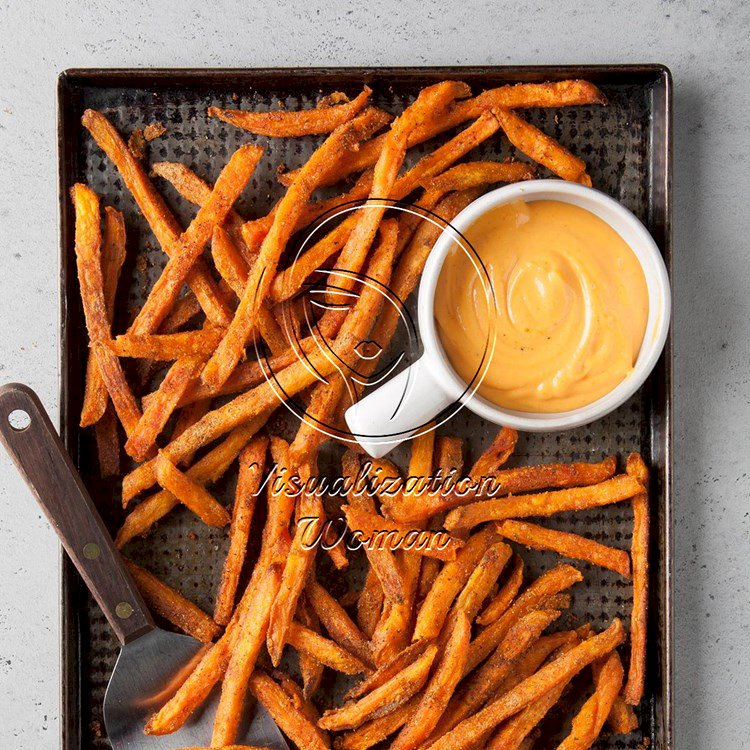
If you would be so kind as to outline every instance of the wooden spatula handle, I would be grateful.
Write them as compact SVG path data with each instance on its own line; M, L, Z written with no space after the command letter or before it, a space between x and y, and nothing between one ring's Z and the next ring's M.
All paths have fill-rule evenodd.
M37 395L25 385L11 383L0 388L0 438L34 494L70 557L103 611L121 643L125 644L154 628L153 620L107 531L85 487Z

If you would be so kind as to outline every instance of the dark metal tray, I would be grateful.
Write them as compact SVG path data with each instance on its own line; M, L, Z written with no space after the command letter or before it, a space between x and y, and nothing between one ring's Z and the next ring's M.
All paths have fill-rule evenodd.
M67 192L73 181L86 181L110 204L124 212L128 229L128 257L120 286L116 330L123 330L165 259L114 169L84 131L79 119L86 106L104 111L123 132L159 120L169 128L167 134L150 145L150 159L184 161L212 181L233 150L252 136L205 116L207 105L272 107L280 100L289 108L303 106L334 89L354 93L366 82L374 89L376 101L386 108L399 108L423 86L449 77L466 81L476 91L512 82L585 78L599 85L609 98L609 106L527 111L529 119L586 159L594 185L628 206L649 227L669 266L671 261L670 74L662 65L627 66L208 70L69 70L60 76L58 89L62 324L61 432L98 506L114 531L122 519L118 486L100 480L91 435L78 429L87 345L73 253L73 219ZM640 449L653 468L652 573L647 692L639 712L640 730L629 737L604 737L596 747L672 749L671 636L671 345L668 341L665 353L646 386L614 414L588 427L557 434L521 436L516 462L591 459ZM65 559L62 596L62 750L108 748L101 715L103 692L118 649L103 617ZM210 612L226 539L223 532L208 528L178 509L160 523L147 540L130 543L128 553ZM629 618L631 586L606 571L582 565L585 582L575 587L570 617L604 627L614 615ZM275 178L276 165L297 166L308 155L318 139L274 140L259 138L267 153L238 205L248 218L262 215L282 191ZM596 538L618 546L630 545L630 508L615 506L555 520L560 528L587 528ZM494 436L495 428L463 410L450 423L450 433L464 436L475 455ZM512 150L499 136L470 154L468 158L500 159ZM168 187L164 192L180 218L187 222L194 211ZM551 564L549 554L524 554L533 575ZM232 488L225 481L216 490L228 495Z

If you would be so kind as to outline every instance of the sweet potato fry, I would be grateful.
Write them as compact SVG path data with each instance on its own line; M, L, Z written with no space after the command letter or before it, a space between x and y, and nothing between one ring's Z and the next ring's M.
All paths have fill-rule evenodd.
M284 196L275 217L271 229L261 245L259 256L252 270L242 298L225 336L204 370L202 378L205 383L217 387L224 383L239 360L246 342L253 329L257 311L266 300L280 257L285 248L299 214L324 173L331 154L340 150L354 147L372 131L381 121L376 113L367 109L363 114L336 129L307 162L299 178Z
M470 528L481 523L494 520L498 521L531 516L549 516L559 512L588 509L618 502L628 499L641 492L644 488L638 481L627 474L622 474L595 485L535 494L512 496L479 502L455 509L448 514L445 523L446 528L450 530Z
M257 670L250 679L250 689L255 697L268 711L281 730L300 748L307 750L330 750L330 742L325 732L323 732L296 706L294 701L285 690L266 674Z
M582 575L577 569L569 565L562 564L544 573L529 586L500 618L488 626L472 641L467 668L471 670L484 660L497 646L507 634L510 628L522 617L546 603L551 597L582 580Z
M487 550L471 574L467 582L456 600L454 607L454 611L464 611L472 622L492 589L512 555L512 550L508 545L502 542L496 542Z
M131 327L134 332L142 333L155 330L164 318L177 297L184 281L210 239L215 225L221 223L251 176L263 153L261 148L246 143L235 151L217 179L210 197L202 206L186 231L181 234L176 247L161 275L154 285Z
M398 549L407 552L447 561L455 560L457 551L463 546L463 542L442 532L421 531L409 529L376 514L362 511L346 504L342 509L345 515L350 529L359 533L364 544L375 549Z
M383 608L384 598L383 588L375 568L370 566L367 573L364 584L357 601L357 622L362 632L368 639L372 638ZM396 576L400 586L400 579L396 570Z
M424 639L436 638L440 632L454 600L469 579L473 571L491 545L499 539L495 531L492 527L479 531L468 539L453 561L446 563L438 575L432 588L425 598L418 612L413 637L414 642Z
M415 696L407 702L401 705L392 712L376 719L366 722L356 729L339 738L336 745L337 750L368 750L384 740L408 722L415 713L419 704L419 696Z
M504 132L510 141L518 150L549 169L553 173L567 180L591 186L591 180L586 171L586 165L582 160L576 157L556 141L508 109L499 107L492 110L498 119Z
M357 701L350 702L337 709L326 711L318 725L324 729L335 731L355 728L368 720L374 719L392 712L419 692L427 680L431 666L438 651L437 646L433 645L427 648L417 659L388 681Z
M587 700L573 719L571 733L558 745L559 750L588 750L598 737L608 716L622 685L624 673L619 657L616 652L612 652L606 659L597 673L595 680L595 689L593 695Z
M175 360L198 355L209 355L221 339L224 329L208 325L201 330L164 334L150 334L140 335L126 334L117 337L108 344L117 357L146 358L152 360L164 361Z
M523 581L523 572L524 566L522 558L516 554L514 557L513 567L507 579L496 596L490 602L482 612L475 620L480 625L486 626L497 620L509 607L519 591Z
M165 253L170 256L175 253L181 233L181 228L148 178L140 162L134 157L117 131L102 113L89 109L84 112L82 122L99 146L114 163ZM209 319L216 325L229 325L230 312L208 270L204 263L199 260L186 280Z
M144 599L151 610L188 634L205 643L209 643L219 634L219 627L209 616L193 603L148 571L129 560L124 561Z
M300 674L303 680L303 693L306 698L311 698L315 693L320 685L326 667L313 655L303 652L299 652L298 657ZM319 619L310 605L306 597L302 595L298 602L296 615L300 623L308 629L319 634L321 629Z
M372 666L369 643L363 634L334 597L329 594L315 579L309 580L305 589L308 599L316 614L331 638L343 648L357 657L364 663Z
M101 257L101 234L98 196L88 187L79 183L70 190L75 212L75 248L77 268L86 325L94 356L101 376L119 419L128 434L133 430L142 414L128 385L119 362L105 344L111 337L104 290Z
M515 182L533 179L535 175L534 167L525 163L509 161L503 162L480 161L459 164L434 177L428 178L423 182L425 189L441 196L449 192L479 187L498 182Z
M225 626L229 621L234 608L236 593L240 575L245 561L250 529L255 508L257 493L262 480L268 443L266 436L258 436L252 440L239 456L239 471L233 511L229 534L230 546L223 568L214 610L214 621Z
M472 479L476 480L486 476L493 476L508 459L514 450L518 439L518 432L511 428L502 427L490 445L476 461L470 470L469 475Z
M620 695L615 698L607 720L614 735L615 734L628 734L638 729L639 723L638 719L632 707Z
M351 675L366 673L372 670L366 664L333 641L322 636L296 622L292 622L289 627L287 642L298 651L312 655L320 662L340 673Z
M464 457L463 440L457 437L437 436L435 443L434 469L436 474L440 472L441 476L445 477L454 472L459 476L463 468Z
M257 746L239 745L233 744L231 745L225 745L219 748L200 747L182 748L179 750L268 750L268 748L264 748Z
M431 750L466 750L499 724L560 684L569 680L589 664L614 650L624 639L624 632L620 621L616 618L607 630L574 647L568 652L561 655L507 693L489 704L476 714L460 723L452 730L430 746Z
M646 644L648 613L649 536L650 513L648 492L649 480L648 469L639 453L631 453L627 460L627 473L639 482L645 490L632 497L634 521L631 549L633 572L633 602L630 631L631 649L630 662L626 684L623 690L623 696L629 705L638 705L643 697L646 668Z
M595 463L559 463L511 468L498 471L490 477L491 482L486 485L480 482L468 483L464 482L442 497L426 497L418 510L414 508L414 515L433 515L481 500L503 495L535 491L548 488L563 488L596 484L612 477L616 470L616 461L614 457L609 457L603 461ZM403 518L404 521L420 519L417 518Z
M175 362L150 400L138 422L131 432L125 445L125 450L134 460L143 461L151 453L158 437L191 381L197 376L204 361L202 356L190 356Z
M411 644L387 662L379 666L377 670L358 683L347 692L344 697L347 701L355 700L383 685L395 677L404 669L415 661L432 645L434 641L425 639Z
M534 549L552 550L561 555L574 559L587 561L599 566L613 571L626 578L630 578L630 558L626 551L603 545L579 535L546 528L526 522L507 520L497 524L497 531L502 537Z
M255 134L272 137L293 137L329 133L355 116L366 106L372 90L365 86L364 90L354 99L341 104L298 111L281 110L262 112L257 112L209 107L207 112L209 117L216 117L230 124Z
M279 566L271 564L262 575L253 607L249 608L239 622L239 629L226 670L222 686L221 695L215 717L211 745L217 747L232 743L237 739L249 682L264 640L268 625L270 605L278 591L281 575Z
M101 252L102 284L107 320L112 325L117 284L126 252L126 233L124 219L121 213L106 205L103 238ZM108 396L106 387L97 366L95 357L90 355L87 364L85 387L80 426L85 427L97 423L103 416L107 406Z
M287 674L280 670L275 670L272 674L273 678L278 681L294 703L295 707L306 717L312 722L316 724L320 720L320 715L317 709L304 695L303 691L295 681Z
M435 670L426 687L416 711L401 731L391 746L392 750L415 750L428 738L446 708L463 673L468 653L468 647L471 635L471 624L465 613L459 611L453 620L445 648Z
M179 470L161 450L156 459L156 471L159 484L200 517L207 525L221 527L230 523L230 517L224 508L206 491L204 487Z

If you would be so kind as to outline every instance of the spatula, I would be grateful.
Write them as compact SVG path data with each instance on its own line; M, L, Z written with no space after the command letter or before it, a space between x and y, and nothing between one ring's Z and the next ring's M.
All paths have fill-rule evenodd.
M190 746L207 746L210 740L217 695L177 733L162 737L144 735L143 728L148 717L163 704L179 683L180 676L204 645L191 637L168 632L156 626L59 437L37 395L27 386L11 383L0 388L0 438L34 494L73 562L107 618L122 646L104 698L104 719L108 737L114 750L170 750ZM280 750L290 750L280 731L264 707L258 705L249 726L244 727L237 742Z

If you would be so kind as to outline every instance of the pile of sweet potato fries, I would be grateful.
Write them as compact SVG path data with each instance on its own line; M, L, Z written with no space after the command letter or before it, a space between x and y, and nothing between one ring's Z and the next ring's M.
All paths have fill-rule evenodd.
M94 426L102 474L119 475L122 449L135 462L122 481L123 505L129 512L115 539L121 548L183 503L208 526L229 527L230 542L212 618L139 565L127 563L153 611L208 645L192 672L144 729L154 735L177 731L219 682L222 689L210 747L234 747L250 694L265 706L292 743L304 750L331 748L363 750L384 742L393 749L530 748L536 728L578 673L590 666L592 693L574 716L563 750L589 748L607 721L612 732L628 733L638 726L633 709L643 697L648 567L648 472L639 454L629 455L625 473L617 474L616 460L505 468L518 436L507 428L465 472L462 440L429 432L413 440L407 474L387 460L372 461L370 478L389 477L397 492L381 493L373 480L337 499L348 527L366 537L384 531L399 538L420 531L429 543L408 549L395 545L366 546L367 571L361 590L337 600L318 576L318 558L327 553L336 569L347 568L351 552L344 544L310 545L309 535L330 536L322 499L307 482L318 475L318 452L330 436L316 425L338 423L352 396L330 354L317 348L311 327L326 332L337 359L352 363L356 345L368 338L386 352L397 328L398 316L370 286L356 282L363 272L405 301L414 290L439 229L416 213L393 213L390 201L407 201L448 221L491 185L533 178L539 165L561 178L591 185L584 162L518 115L523 108L606 104L604 96L589 82L507 85L474 96L464 83L449 80L426 87L397 117L372 105L369 87L351 100L337 92L305 111L247 112L210 107L207 114L254 134L275 138L326 135L304 166L278 175L287 191L267 215L246 221L233 207L264 153L252 142L237 148L212 186L182 163L143 164L145 142L165 130L157 125L128 144L102 113L86 110L82 124L111 160L169 260L125 334L111 331L118 280L125 256L126 232L123 217L83 184L73 186L76 258L90 349L80 426ZM571 602L567 590L583 577L571 564L559 564L532 582L524 582L524 563L508 541L591 563L633 579L634 596L627 675L616 649L627 639L619 619L598 635L587 625L554 633L554 624ZM627 501L634 506L634 530L631 554L577 535L544 528L525 519ZM286 252L293 235L339 204L368 199L368 210L347 213L291 264ZM312 274L333 264L342 273L327 293L333 303L312 322L298 304ZM264 430L282 398L303 397L307 413L291 443ZM324 670L361 677L349 688L344 704L319 714L315 705ZM527 161L460 162L473 148L502 133ZM165 179L199 209L186 230L180 225L148 174ZM237 490L231 512L207 490L237 461ZM351 446L342 456L341 475L353 480L368 459ZM411 167L403 168L409 148L451 132ZM341 183L344 192L333 198L316 200L316 189ZM295 676L279 669L288 651L298 654ZM451 490L423 492L448 475L456 480ZM251 534L262 538L257 560L247 559ZM269 355L258 360L247 356L258 343ZM123 368L122 358L137 358L139 366ZM266 483L270 471L282 481ZM160 379L159 363L170 364Z

